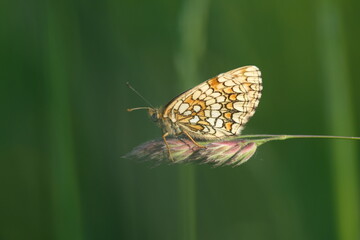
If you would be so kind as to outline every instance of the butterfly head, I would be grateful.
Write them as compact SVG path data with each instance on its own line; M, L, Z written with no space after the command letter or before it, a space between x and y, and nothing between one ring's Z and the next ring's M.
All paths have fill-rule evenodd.
M148 111L150 117L153 122L157 123L161 117L159 109L153 108L149 108Z
M127 82L128 87L132 90L146 102L150 107L140 107L129 109L127 110L130 111L142 109L148 110L148 113L152 121L156 122L154 123L159 123L159 121L161 118L161 113L160 109L156 108L154 108L152 104L147 100L136 90L128 83Z
M146 107L140 107L136 108L128 109L128 111L132 111L142 109L148 110L148 113L150 117L153 122L158 123L161 118L161 113L160 109L156 108Z

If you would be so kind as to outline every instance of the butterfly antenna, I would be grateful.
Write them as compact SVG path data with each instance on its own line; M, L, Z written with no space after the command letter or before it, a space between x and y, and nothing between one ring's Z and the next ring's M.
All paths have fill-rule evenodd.
M155 107L145 98L136 90L131 86L129 82L126 82L127 86L133 91L141 98L150 106L151 106L152 109L153 108ZM150 109L150 108L150 107L142 107L138 108L128 109L128 111L132 110L143 109Z
M153 108L150 107L139 107L135 108L127 109L128 112L134 111L135 110L144 109L148 110Z

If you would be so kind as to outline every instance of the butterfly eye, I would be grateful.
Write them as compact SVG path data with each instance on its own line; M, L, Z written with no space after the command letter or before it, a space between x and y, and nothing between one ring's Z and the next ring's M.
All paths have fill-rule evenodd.
M154 122L158 121L158 117L156 112L155 112L153 114L152 112L151 118L153 122L154 120Z

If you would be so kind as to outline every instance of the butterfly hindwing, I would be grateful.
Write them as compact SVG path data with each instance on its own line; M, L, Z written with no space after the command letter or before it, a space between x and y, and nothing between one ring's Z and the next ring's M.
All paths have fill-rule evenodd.
M163 114L163 118L167 117L181 128L187 131L193 137L201 139L220 139L229 136L239 135L244 126L255 112L256 107L258 106L261 95L262 85L261 73L257 67L253 66L245 66L218 75L181 94L170 102L165 108Z

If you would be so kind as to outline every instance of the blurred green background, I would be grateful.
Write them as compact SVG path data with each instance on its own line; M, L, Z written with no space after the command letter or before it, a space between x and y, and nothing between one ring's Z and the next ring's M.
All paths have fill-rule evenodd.
M204 0L148 1L113 0L97 1L43 1L5 0L0 3L0 100L1 104L0 195L0 239L222 239L360 239L359 174L359 142L336 140L293 140L269 143L261 147L250 161L239 167L212 168L208 165L162 165L157 167L121 157L139 144L161 136L161 132L142 111L127 113L126 108L144 106L144 102L124 85L128 81L155 105L164 105L177 94L217 74L240 66L252 64L262 69L264 86L263 96L257 112L243 134L323 134L360 136L359 78L358 74L360 55L359 1L352 0L280 1L271 0L219 1Z

